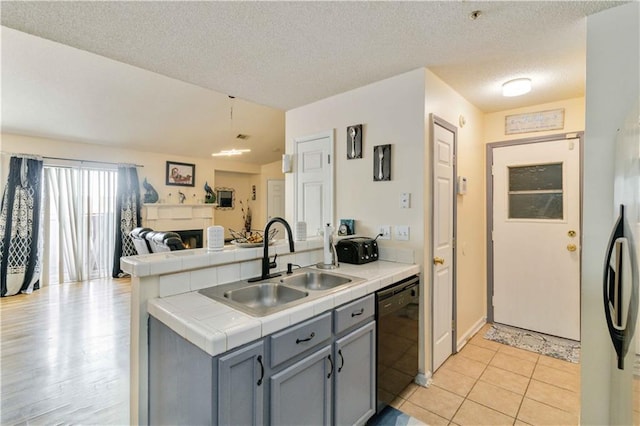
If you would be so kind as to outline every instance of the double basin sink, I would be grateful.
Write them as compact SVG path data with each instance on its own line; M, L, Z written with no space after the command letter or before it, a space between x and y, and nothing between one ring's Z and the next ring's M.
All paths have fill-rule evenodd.
M304 303L357 284L363 282L363 279L345 275L316 270L309 268L301 268L294 271L293 273L270 278L257 282L250 282L245 280L219 286L202 289L200 293L210 298L233 307L252 316L265 316Z

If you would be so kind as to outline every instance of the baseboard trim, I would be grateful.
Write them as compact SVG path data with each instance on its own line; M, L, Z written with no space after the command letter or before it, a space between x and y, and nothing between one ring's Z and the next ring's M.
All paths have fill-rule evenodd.
M458 340L456 346L458 353L465 346L470 338L474 335L487 323L486 316L483 316L464 334Z

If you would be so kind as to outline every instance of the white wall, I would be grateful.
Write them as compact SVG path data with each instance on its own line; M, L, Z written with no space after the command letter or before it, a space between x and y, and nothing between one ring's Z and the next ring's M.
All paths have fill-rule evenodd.
M640 100L640 3L634 2L587 17L587 53L586 122L584 156L583 238L582 253L582 315L581 332L582 336L581 365L581 423L596 425L609 424L609 397L611 392L609 370L612 361L610 353L612 349L605 323L602 305L602 267L609 235L614 221L613 184L614 149L613 144L617 131L630 111Z
M378 225L410 225L411 240L407 242L392 240L379 242L383 246L399 246L422 250L424 228L422 215L424 204L422 190L423 182L424 125L423 121L424 101L424 70L420 69L328 98L306 106L291 110L286 113L286 143L288 153L293 153L293 139L329 130L335 130L335 219L352 218L356 220L356 230L359 235L375 236ZM392 143L391 181L373 182L373 146ZM354 124L363 124L363 159L346 160L347 139L346 128ZM287 218L293 218L293 174L286 174ZM399 197L401 192L412 192L412 204L410 209L399 209Z

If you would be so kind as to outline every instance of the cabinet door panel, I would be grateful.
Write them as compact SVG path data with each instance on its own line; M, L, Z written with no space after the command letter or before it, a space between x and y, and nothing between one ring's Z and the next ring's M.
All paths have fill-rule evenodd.
M336 373L335 378L335 425L363 425L375 412L376 367L375 356L376 352L375 343L375 322L371 322L336 341L335 350Z
M331 400L332 392L331 385L335 371L331 354L331 346L326 346L308 357L272 376L270 380L271 399L270 424L280 426L327 425L331 423Z
M263 373L264 353L263 341L251 345L220 358L218 362L218 421L220 425L262 425L264 408L264 385L260 382Z

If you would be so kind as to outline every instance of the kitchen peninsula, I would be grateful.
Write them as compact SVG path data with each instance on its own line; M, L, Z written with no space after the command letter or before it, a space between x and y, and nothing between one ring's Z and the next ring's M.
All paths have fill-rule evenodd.
M149 398L149 315L153 317L169 329L210 356L216 356L334 309L339 306L373 293L385 286L419 273L419 267L413 263L413 251L401 249L380 249L380 261L362 265L342 264L336 273L361 278L359 283L276 313L260 317L248 315L198 293L198 290L259 276L263 248L227 248L218 252L200 249L128 257L121 260L122 269L131 274L131 396L131 424L149 424L148 412ZM278 271L284 271L288 263L305 266L313 265L322 260L322 239L316 238L295 243L295 252L290 254L288 244L279 241L270 248L270 255L278 254Z

